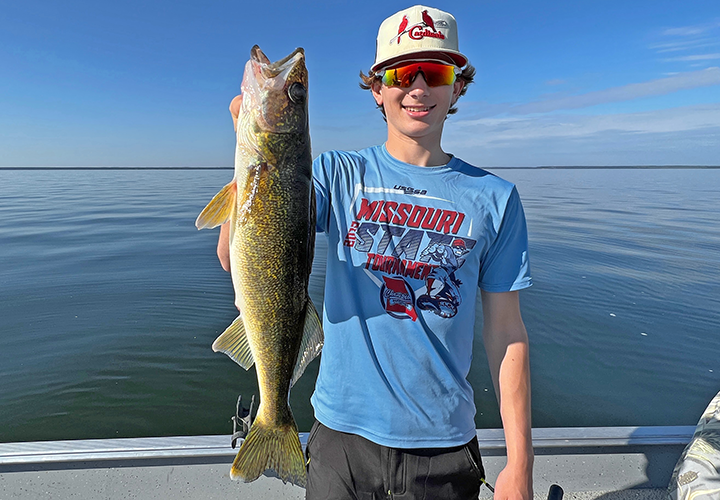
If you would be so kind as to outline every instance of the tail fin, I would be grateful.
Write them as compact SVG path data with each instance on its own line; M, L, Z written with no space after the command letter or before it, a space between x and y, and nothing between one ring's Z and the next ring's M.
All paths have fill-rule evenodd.
M254 481L267 469L273 469L284 482L290 482L304 487L306 483L306 473L305 462L295 423L291 419L291 425L280 427L271 427L259 420L255 420L233 463L230 474L232 479L242 479L246 482Z

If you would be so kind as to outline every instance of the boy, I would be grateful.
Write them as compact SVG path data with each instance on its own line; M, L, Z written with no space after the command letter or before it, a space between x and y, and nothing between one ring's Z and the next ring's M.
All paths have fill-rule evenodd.
M387 143L357 152L330 151L319 156L312 164L317 202L317 230L326 233L329 248L323 319L325 341L316 388L311 400L317 420L308 437L308 499L435 498L477 498L484 475L475 433L473 392L466 379L471 361L477 284L481 291L484 320L483 336L505 431L508 461L495 483L495 499L531 500L533 455L530 430L530 384L527 334L520 313L518 291L531 285L527 252L527 232L521 203L513 185L442 151L441 140L445 119L472 79L475 71L458 48L456 21L451 14L429 7L415 6L388 17L379 28L375 62L360 86L370 90L388 125ZM227 225L222 228L217 252L224 269L229 270ZM229 107L235 121L241 104L238 96Z

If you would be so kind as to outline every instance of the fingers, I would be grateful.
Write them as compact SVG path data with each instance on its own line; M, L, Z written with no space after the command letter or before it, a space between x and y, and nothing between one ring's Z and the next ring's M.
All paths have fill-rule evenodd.
M239 95L232 99L229 108L233 121L233 125L235 130L237 129L237 122L240 109L242 102L242 95Z
M217 253L218 258L222 267L226 272L230 272L231 268L229 244L229 237L230 221L221 226L218 240Z

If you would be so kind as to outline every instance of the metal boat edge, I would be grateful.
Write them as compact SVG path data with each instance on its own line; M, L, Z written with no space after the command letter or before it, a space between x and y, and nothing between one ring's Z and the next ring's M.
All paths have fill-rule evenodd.
M304 498L304 489L283 483L268 472L252 484L232 482L228 477L229 465L238 450L231 448L231 435L207 435L203 436L185 436L0 443L0 496L25 491L47 492L53 500L69 498L126 498L129 491L139 493L151 489L156 499L196 499L229 498L238 494L250 498ZM535 453L534 483L537 499L545 499L551 484L560 484L572 499L643 500L666 499L666 489L676 462L695 431L695 426L659 426L647 427L537 428L532 430ZM492 484L506 463L503 429L478 429L477 434L487 478ZM308 433L300 433L301 444L306 445Z
M212 456L234 456L238 451L230 446L231 437L223 435L206 435L202 436L185 436L99 439L0 443L0 466L21 464L73 462L103 460L198 458ZM649 427L631 427L539 428L533 429L533 445L536 450L565 448L569 449L586 448L668 446L676 445L684 447L692 437L696 426L653 426ZM505 444L502 429L478 429L477 433L480 449L488 452L504 450ZM304 448L309 433L299 433L300 439Z

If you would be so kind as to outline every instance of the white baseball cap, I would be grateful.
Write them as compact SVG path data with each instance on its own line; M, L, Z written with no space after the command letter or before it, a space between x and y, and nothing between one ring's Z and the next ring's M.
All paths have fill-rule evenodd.
M405 60L437 60L454 64L461 68L467 64L468 58L458 51L458 43L457 24L455 18L449 13L430 7L417 5L396 13L386 19L379 28L376 46L376 55L375 62L371 68L371 73Z

